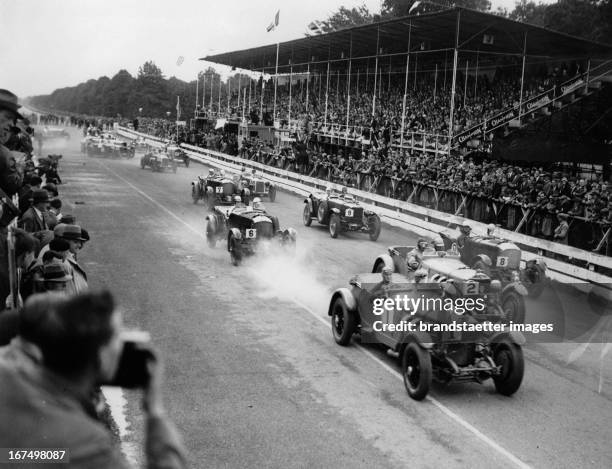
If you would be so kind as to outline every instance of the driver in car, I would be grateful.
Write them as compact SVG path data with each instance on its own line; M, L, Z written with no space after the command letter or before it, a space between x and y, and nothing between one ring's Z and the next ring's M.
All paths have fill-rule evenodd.
M407 254L406 260L407 264L409 270L415 272L421 267L423 258L423 253L428 249L428 243L425 239L421 238L417 241L417 246Z
M461 226L460 229L460 234L457 239L457 244L459 249L463 249L465 242L466 238L469 238L471 234L472 229L470 225L467 221L464 221Z
M382 280L374 286L370 293L372 299L377 298L384 297L389 298L389 291L392 283L392 279L393 269L389 267L384 267L382 271Z

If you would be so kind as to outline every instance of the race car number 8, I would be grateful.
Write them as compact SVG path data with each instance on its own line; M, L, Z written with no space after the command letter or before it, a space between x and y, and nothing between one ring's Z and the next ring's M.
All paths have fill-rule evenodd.
M215 188L216 192L217 193L223 193L223 188L222 186L218 186Z
M256 236L256 229L247 229L246 232L246 238L255 238Z
M353 217L354 213L353 209L346 209L346 212L345 213L346 217Z
M497 259L497 267L505 267L509 264L508 263L509 258L506 256L499 256Z

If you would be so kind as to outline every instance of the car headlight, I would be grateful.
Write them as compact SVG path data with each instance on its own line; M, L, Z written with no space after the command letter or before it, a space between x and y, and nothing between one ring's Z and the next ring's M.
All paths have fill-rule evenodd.
M520 277L518 272L517 271L513 271L511 275L511 278L513 282L518 282L520 281Z
M492 280L490 283L490 290L493 294L494 293L501 291L502 287L502 285L500 281L498 280Z

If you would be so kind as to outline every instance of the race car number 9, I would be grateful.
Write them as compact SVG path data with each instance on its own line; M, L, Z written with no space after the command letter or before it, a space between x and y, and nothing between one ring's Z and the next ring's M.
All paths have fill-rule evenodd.
M509 264L508 263L509 258L506 256L499 256L497 259L497 267L505 267Z
M353 209L346 209L345 214L346 217L353 217L354 213Z
M221 186L217 186L215 189L216 193L223 193L223 187Z
M249 239L256 238L256 229L247 229L246 232L246 238Z

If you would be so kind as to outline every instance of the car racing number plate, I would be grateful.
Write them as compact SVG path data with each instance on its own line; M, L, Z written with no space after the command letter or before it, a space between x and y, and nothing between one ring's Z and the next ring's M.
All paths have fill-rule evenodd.
M347 209L346 208L345 215L347 217L352 217L354 216L354 212L353 209L349 209L351 208Z
M247 229L245 235L246 238L249 239L256 238L257 229Z
M219 194L223 193L223 188L222 186L218 186L215 188L215 192Z
M498 258L497 256L496 266L499 267L507 267L509 262L509 258L506 256L499 256Z
M473 282L469 282L465 284L464 294L467 295L474 295L478 294L478 283Z

